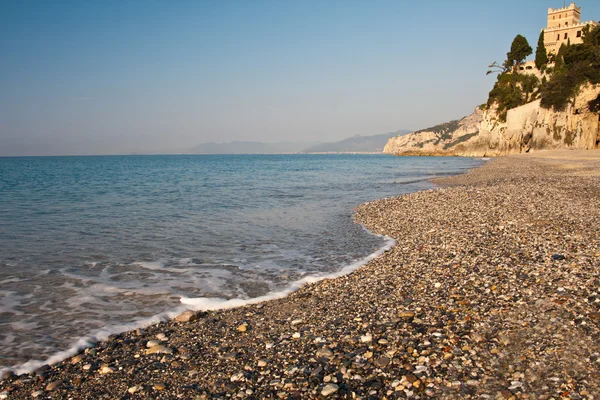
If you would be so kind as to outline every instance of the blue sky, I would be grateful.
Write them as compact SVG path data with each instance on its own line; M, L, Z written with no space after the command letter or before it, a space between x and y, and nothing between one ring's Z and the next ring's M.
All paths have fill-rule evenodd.
M563 0L445 1L336 1L332 0L222 1L110 1L21 1L3 0L0 5L0 155L31 154L106 154L183 149L208 141L252 140L265 141L334 141L358 134L371 135L402 129L420 129L469 114L475 106L484 102L495 78L485 75L489 62L503 60L516 33L524 34L534 48L541 28L545 27L547 7L563 7ZM582 20L600 19L600 1L581 0Z

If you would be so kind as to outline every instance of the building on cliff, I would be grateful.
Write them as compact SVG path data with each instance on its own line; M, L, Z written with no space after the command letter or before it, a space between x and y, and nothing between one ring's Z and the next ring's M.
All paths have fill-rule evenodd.
M595 27L598 23L592 20L587 22L580 22L581 12L581 7L577 7L574 2L567 7L553 9L549 7L548 11L547 26L544 30L544 42L548 54L552 53L556 54L562 44L566 44L570 41L571 44L582 43L583 28L589 24L591 28Z
M519 74L536 75L538 79L530 93L523 93L523 79L520 87L511 80L498 81L487 102L467 117L404 135L390 138L382 152L397 155L443 155L484 157L523 153L532 151L562 149L600 149L600 80L593 73L598 67L589 60L578 66L592 77L581 79L564 66L567 79L552 81L555 68L537 69L534 60L519 64ZM556 54L563 43L579 44L583 42L584 29L588 24L591 30L600 24L594 21L580 23L581 8L572 3L567 7L548 10L547 27L541 31L545 34L545 45L548 52ZM555 85L554 92L564 89L574 92L565 98L561 108L554 99L542 107L541 88L544 78ZM501 75L512 74L516 71L510 69L502 71ZM520 95L520 105L509 104ZM570 81L578 79L578 83L574 87Z

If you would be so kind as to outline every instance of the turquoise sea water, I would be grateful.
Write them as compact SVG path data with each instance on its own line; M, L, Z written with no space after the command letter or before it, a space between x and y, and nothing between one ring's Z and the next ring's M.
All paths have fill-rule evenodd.
M457 173L480 164L480 160L460 158L398 157L377 155L178 155L166 156L44 157L0 158L0 369L19 365L21 371L29 369L62 352L95 337L148 322L157 314L182 309L181 299L201 298L248 299L282 290L302 278L333 273L379 250L386 239L374 236L352 221L353 208L366 201L432 187L426 180L434 176Z

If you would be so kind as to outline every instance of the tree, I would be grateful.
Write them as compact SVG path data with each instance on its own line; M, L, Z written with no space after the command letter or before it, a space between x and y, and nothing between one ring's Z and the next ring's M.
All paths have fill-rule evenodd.
M564 56L567 50L567 46L563 43L560 47L558 53L556 54L554 72L558 72L562 70L564 66Z
M514 70L515 66L519 66L526 58L528 56L532 54L533 50L529 44L526 38L519 34L514 38L514 39L511 45L511 49L507 54L507 62L509 66L510 64Z
M591 27L588 23L582 30L582 39L584 44L595 46L600 46L600 25L596 25L592 30Z
M553 108L557 110L564 110L574 99L580 86L587 82L594 84L600 83L600 28L597 27L592 30L589 26L583 29L584 37L583 43L568 45L562 44L556 56L554 72L548 81L544 82L540 90L541 96L541 106L544 108ZM594 106L590 103L590 107Z
M535 64L537 69L542 70L548 63L548 57L544 41L544 32L543 29L540 33L536 50L535 60Z
M502 74L506 72L511 68L506 65L506 61L503 65L497 64L499 63L495 61L489 65L488 68L491 68L486 72L486 76L493 73L497 73Z

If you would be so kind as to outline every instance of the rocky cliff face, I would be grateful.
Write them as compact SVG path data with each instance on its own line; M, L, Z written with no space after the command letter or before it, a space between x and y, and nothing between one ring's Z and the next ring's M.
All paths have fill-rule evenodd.
M451 155L455 154L457 148L462 148L462 145L478 135L483 113L481 109L477 108L472 114L459 120L452 121L412 133L408 135L395 137L389 140L383 151L384 153L400 155Z
M521 106L508 111L506 122L501 122L494 107L482 112L478 108L473 114L458 121L453 121L454 125L448 126L449 130L439 133L434 128L413 133L409 135L390 139L383 152L400 155L448 155L471 156L494 156L548 149L570 148L575 149L591 149L598 148L600 143L599 117L600 105L600 85L586 85L581 88L573 103L563 111L548 110L540 107L539 100Z

